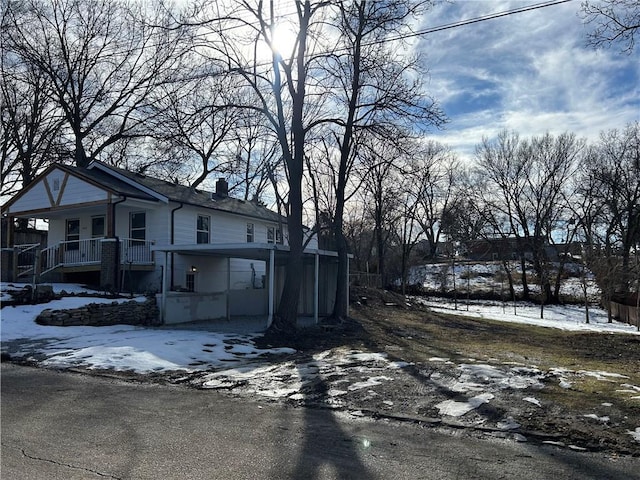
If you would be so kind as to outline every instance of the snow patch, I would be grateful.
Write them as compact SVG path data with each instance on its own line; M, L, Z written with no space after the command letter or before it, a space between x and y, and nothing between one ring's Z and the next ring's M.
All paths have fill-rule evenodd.
M382 380L386 380L389 381L394 379L384 376L378 376L376 377L371 377L365 381L361 382L357 382L349 386L348 390L352 391L361 389L378 385L382 384Z
M594 414L584 414L583 416L587 418L593 419L605 423L603 422L608 422L610 421L610 417L606 416L599 417L598 415Z
M516 420L509 416L503 420L498 422L497 424L497 428L501 430L507 431L508 430L514 430L520 428L521 425L515 421Z
M479 395L478 395L471 398L465 402L451 400L447 400L439 403L435 406L439 411L443 415L458 417L462 416L471 411L477 408L481 405L488 402L495 397L494 395L489 393L484 393Z
M542 406L539 400L534 397L526 397L522 399L525 401L531 403L539 407L541 407Z

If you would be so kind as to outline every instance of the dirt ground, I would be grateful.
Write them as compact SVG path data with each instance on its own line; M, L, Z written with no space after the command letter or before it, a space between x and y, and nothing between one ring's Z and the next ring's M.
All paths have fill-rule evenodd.
M389 292L361 289L353 291L352 320L327 331L310 331L295 340L302 357L333 348L343 347L386 353L390 360L409 362L409 366L393 371L394 382L382 382L373 390L363 389L348 396L341 408L371 416L420 423L427 426L463 429L472 434L508 437L520 441L546 442L578 450L603 451L640 456L640 444L630 433L640 426L640 392L631 388L640 385L640 336L632 335L567 332L554 329L458 317L436 313L417 305L407 306L402 297ZM472 378L479 391L488 392L492 399L460 417L444 415L435 406L448 400L456 402L473 401L474 391L462 391L455 387L469 365L489 366L491 372L503 372L508 381L513 370L518 370L521 379L531 376L531 386L512 388L481 375ZM304 399L297 402L312 405L326 404L326 385L322 383L304 386ZM385 369L379 375L390 375Z
M296 373L318 364L318 357L342 355L342 363L309 376L287 396L271 399L298 407L337 409L354 415L393 421L410 422L428 428L445 428L476 436L493 436L534 443L544 442L575 450L602 451L615 455L640 456L640 443L631 433L640 431L640 335L569 332L548 328L467 318L436 313L421 305L407 305L402 297L391 292L355 288L352 293L351 319L343 323L305 330L285 343L299 353L265 360L275 368L284 367L271 375L286 386L296 382ZM75 369L84 373L113 376L130 381L180 384L205 389L206 377L213 372L166 372L143 375L122 372ZM256 396L255 386L244 381L225 384L218 389L230 396ZM475 407L461 415L448 413L447 408L471 403ZM361 360L357 352L384 353L386 360ZM352 388L355 383L372 382L372 387ZM269 339L258 339L258 346L270 346ZM402 368L389 368L389 362L396 362Z

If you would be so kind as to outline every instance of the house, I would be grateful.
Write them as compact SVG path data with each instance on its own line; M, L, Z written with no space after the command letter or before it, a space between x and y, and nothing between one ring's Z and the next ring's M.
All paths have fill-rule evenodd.
M552 245L545 239L541 237L530 238L509 236L511 237L504 237L482 238L464 242L463 247L466 257L472 260L479 261L493 261L518 260L523 256L527 261L531 261L534 257L534 248L540 248L539 252L545 256L546 260L555 261L564 256L580 256L584 245L580 242L572 242L568 244L557 243Z
M478 261L518 260L523 256L527 259L531 259L533 254L530 243L524 239L519 239L515 237L495 237L491 238L481 238L464 242L463 249L467 258L471 260Z
M206 192L93 161L86 169L54 164L3 206L2 211L8 222L7 240L10 248L2 250L3 280L25 281L34 283L56 281L86 283L106 290L157 293L163 323L172 323L243 316L264 316L270 323L282 290L288 251L286 218L256 203L229 197L227 181L217 180L216 192ZM337 253L319 249L316 237L309 237L305 251L299 314L317 319L331 312L335 295ZM49 222L47 245L39 245L31 266L20 265L23 246L14 244L11 227L22 218L34 218Z

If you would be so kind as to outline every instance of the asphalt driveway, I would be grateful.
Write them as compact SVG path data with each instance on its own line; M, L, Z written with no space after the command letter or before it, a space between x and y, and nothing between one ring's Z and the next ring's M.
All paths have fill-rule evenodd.
M295 478L315 479L352 478L494 479L501 478L538 479L639 479L638 459L590 452L578 452L530 444L427 429L412 424L370 420L325 409L289 407L285 404L249 398L235 398L218 391L205 391L173 386L137 383L3 363L1 369L2 478L39 479L172 479L272 479Z

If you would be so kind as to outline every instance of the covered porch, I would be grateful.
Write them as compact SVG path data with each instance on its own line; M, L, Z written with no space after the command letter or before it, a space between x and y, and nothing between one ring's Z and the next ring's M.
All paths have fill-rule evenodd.
M176 245L151 247L153 251L165 257L161 293L157 296L162 324L168 324L222 320L233 323L233 319L262 318L266 329L271 324L284 284L285 268L289 253L289 247L285 245L271 244L244 243L240 244L201 245ZM299 307L299 315L306 323L317 324L321 318L331 314L335 297L338 253L319 249L305 249L303 256L303 269ZM206 282L202 282L192 291L171 291L174 261L172 257L177 255L194 260L194 271L209 263L217 267L209 270ZM234 290L231 279L231 259L241 259L265 262L264 282L258 287Z
M26 281L36 283L47 279L55 275L59 276L68 273L100 271L104 268L103 259L109 262L119 264L119 271L132 270L152 270L156 267L151 250L153 242L124 238L109 239L102 237L70 241L63 241L47 246L36 244L15 245L10 248L3 249L3 259L6 281Z

